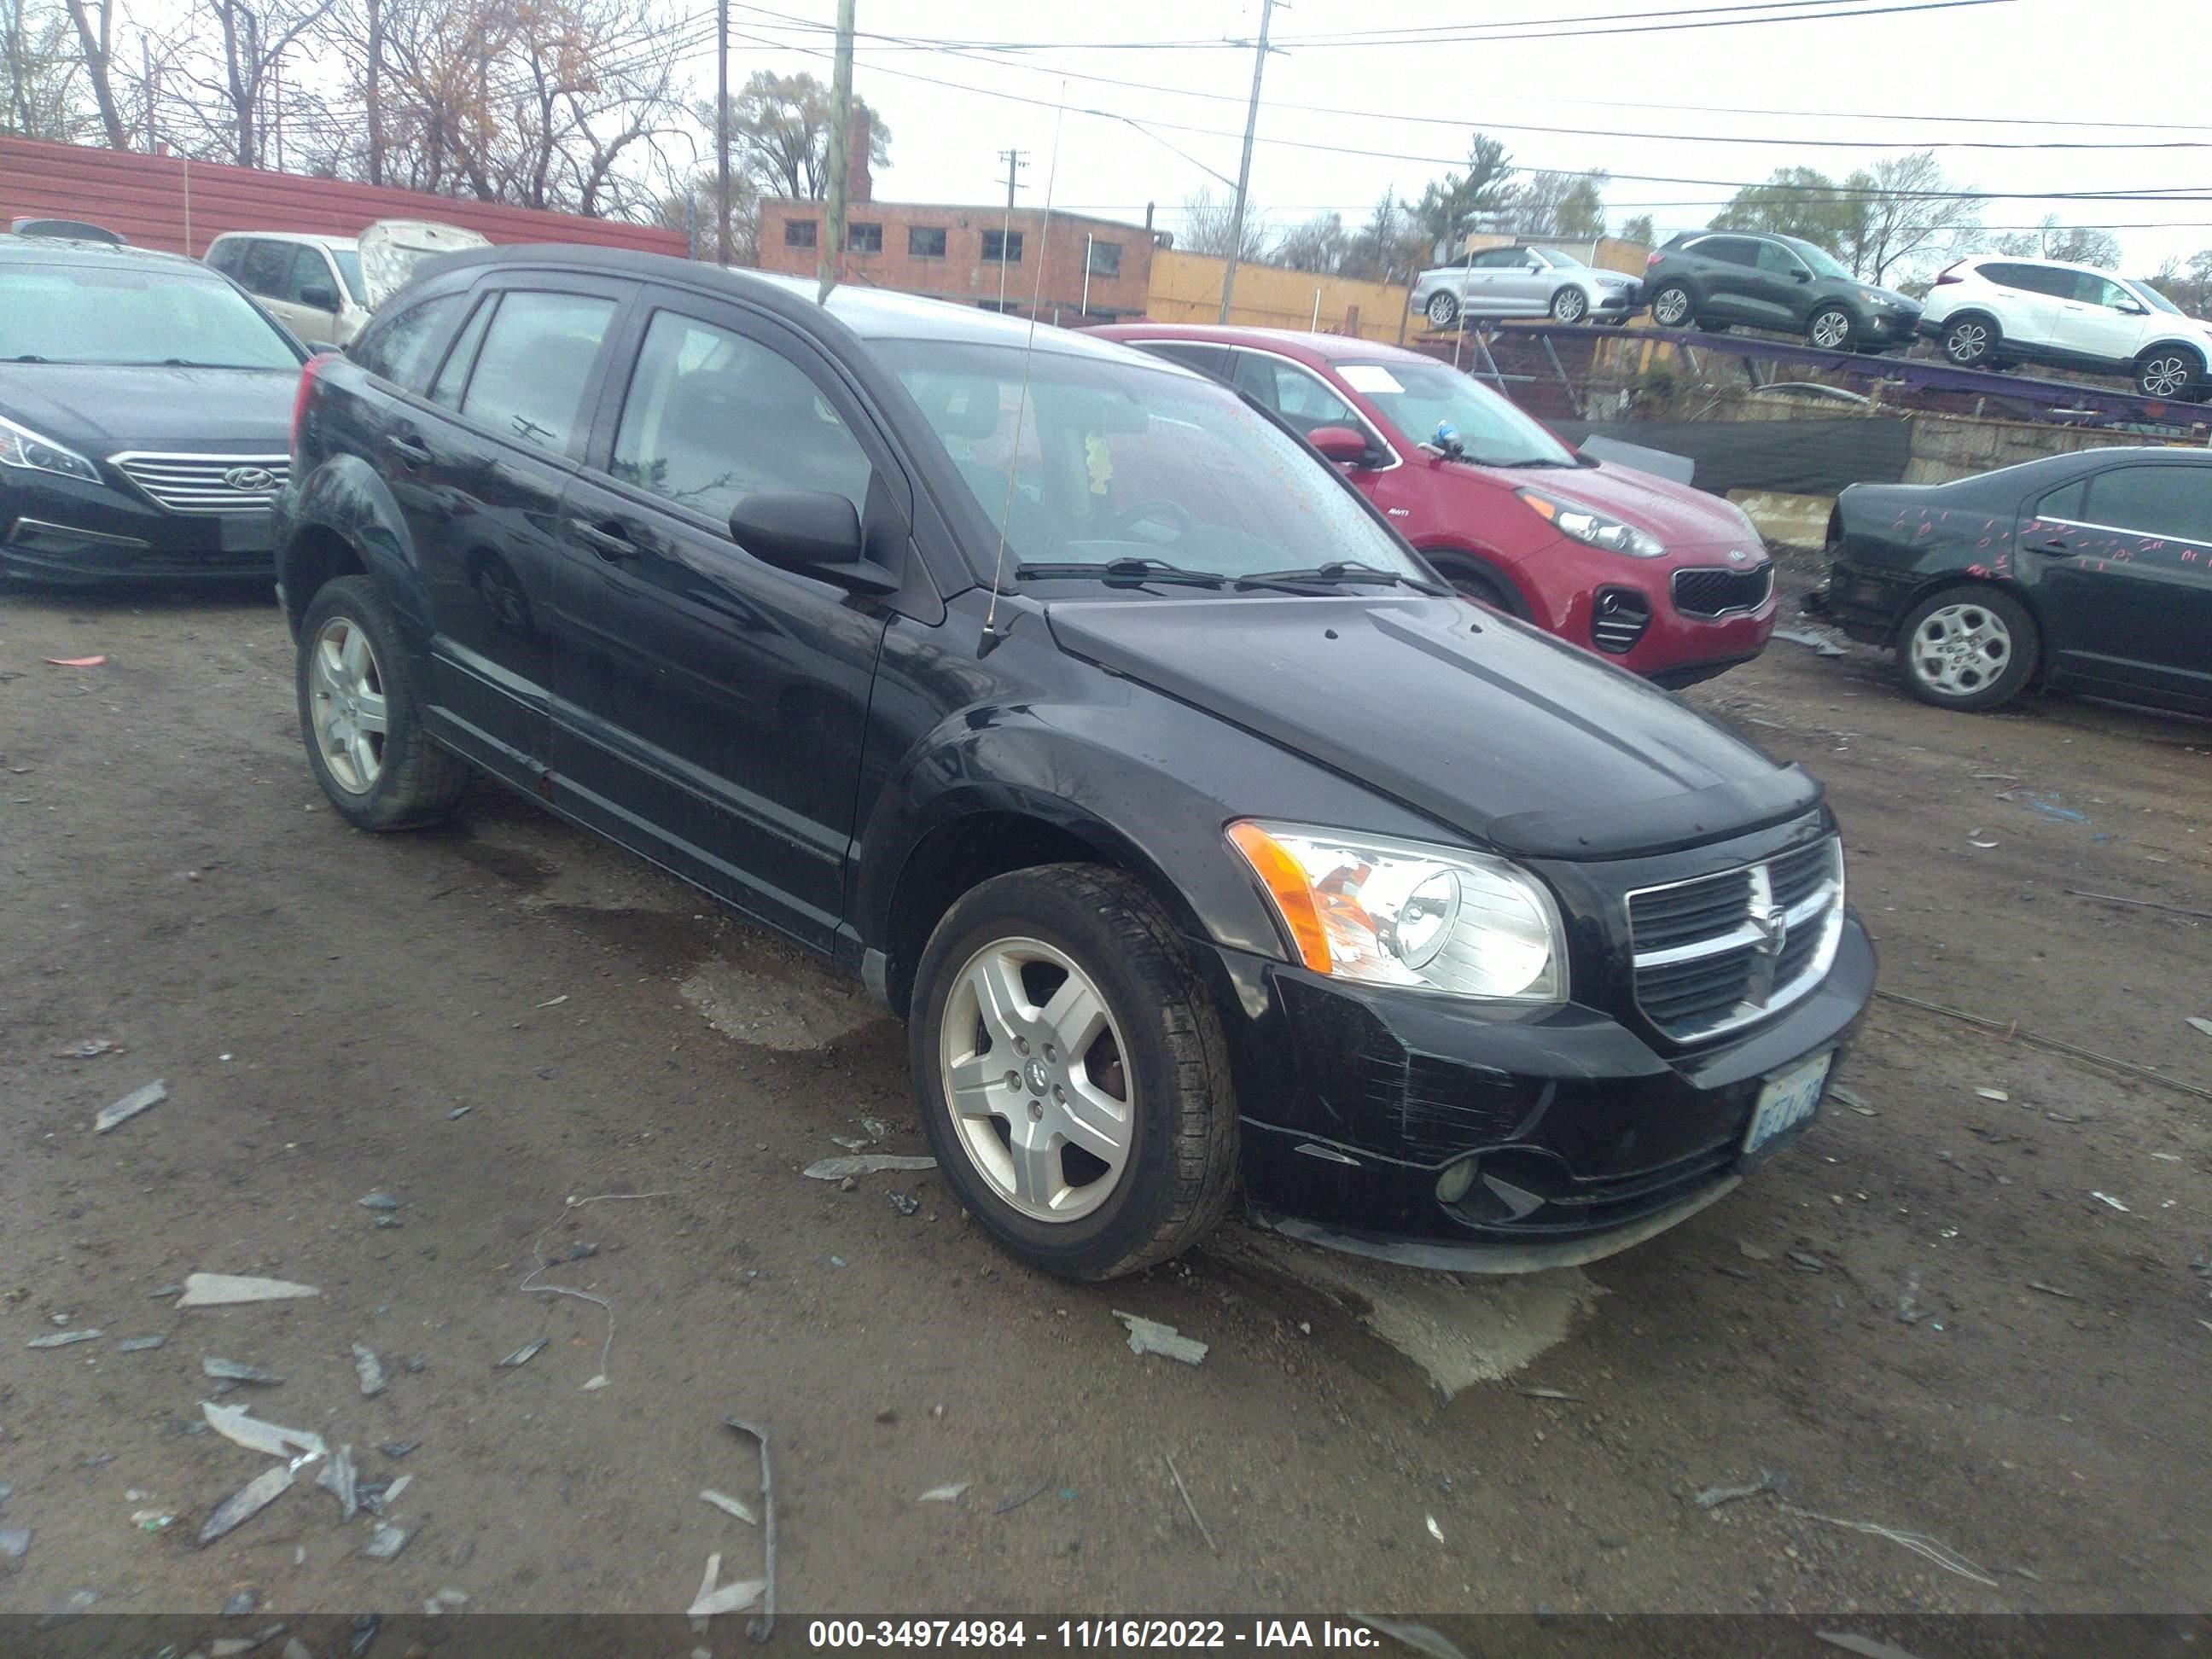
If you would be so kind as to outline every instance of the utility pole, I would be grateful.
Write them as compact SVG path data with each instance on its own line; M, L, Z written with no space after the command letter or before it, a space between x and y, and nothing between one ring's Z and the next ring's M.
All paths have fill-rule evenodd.
M828 185L827 236L817 252L818 301L825 303L841 273L847 235L847 175L848 172L855 22L855 0L839 0L832 95L832 126L828 137Z
M284 169L283 113L283 52L281 46L272 62L271 90L271 125L274 142L275 169L281 173Z
M142 68L145 97L144 139L146 154L156 154L156 115L157 82L152 63L149 40L142 33Z
M1229 322L1248 204L1249 181L1265 63L1268 52L1268 27L1275 0L1261 0L1261 19L1256 46L1254 72L1236 191L1218 320L1224 325Z
M1011 233L1011 215L1013 209L1019 171L1026 167L1025 152L1016 148L998 153L1000 157L1007 166L1007 191L1006 212L1002 222L999 310L1002 313L1006 311L1009 242Z
M380 103L380 90L383 15L382 0L366 0L368 44L366 85L366 107L368 127L368 181L374 186L384 184L384 150Z
M726 267L732 258L730 233L731 185L728 64L729 0L717 0L717 92L715 124L717 227L715 242L717 263Z

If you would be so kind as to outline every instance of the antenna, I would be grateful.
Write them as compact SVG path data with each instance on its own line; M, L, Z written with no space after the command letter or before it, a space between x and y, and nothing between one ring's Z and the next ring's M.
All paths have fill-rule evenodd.
M1055 114L1052 154L1049 161L1029 326L1023 357L1023 370L1008 457L1006 495L1002 508L983 645L987 649L994 635L996 603L1000 596L1005 554L1020 452L1020 428L1024 419L1045 265L1048 254L1048 238L1062 124L1064 120L1066 83L1063 81ZM1010 217L1015 152L1008 152ZM1002 294L1005 279L1005 257L1009 249L1002 239Z

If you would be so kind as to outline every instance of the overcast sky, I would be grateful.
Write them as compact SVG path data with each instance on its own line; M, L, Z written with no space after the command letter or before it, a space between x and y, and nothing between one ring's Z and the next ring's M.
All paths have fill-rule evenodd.
M1930 146L1960 187L2004 192L2185 191L2199 200L2084 201L2033 197L1982 203L1984 222L1996 230L2032 225L2045 213L2113 229L2132 275L2212 244L2212 118L2192 93L2212 40L2212 0L2013 0L1876 15L1561 39L1566 29L1621 28L1624 21L1568 23L1599 14L1663 13L1664 20L1747 0L1480 0L1449 5L1380 0L1301 0L1275 8L1272 33L1289 48L1268 58L1251 196L1277 228L1332 208L1355 224L1386 188L1407 195L1463 160L1470 129L1492 132L1523 167L1610 170L1606 200L1612 223L1649 211L1662 232L1705 224L1737 185L1797 164L1840 176L1888 155ZM1249 40L1258 27L1260 0L1121 0L1113 7L1040 6L1032 0L859 0L858 89L892 127L891 166L876 182L880 199L986 203L1004 198L1004 149L1030 151L1020 203L1059 207L1138 220L1151 200L1170 230L1185 196L1234 177L1254 57L1249 46L1006 52L899 49L866 33L978 42ZM732 84L761 67L828 73L829 37L778 20L834 23L835 0L732 1ZM1298 44L1298 36L1492 24L1522 39L1364 46ZM2018 144L2185 145L2189 148L1951 149L1975 140ZM1870 8L1908 0L1784 0L1774 9ZM711 7L695 68L711 89ZM1633 137L1540 129L1603 129ZM2148 127L2163 116L2199 124Z

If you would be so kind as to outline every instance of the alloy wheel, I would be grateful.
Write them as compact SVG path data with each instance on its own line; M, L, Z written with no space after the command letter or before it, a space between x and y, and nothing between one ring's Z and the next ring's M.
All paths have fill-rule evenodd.
M341 788L352 794L367 794L374 788L382 770L387 730L387 707L381 670L366 631L349 617L333 616L323 625L312 647L310 687L312 725L327 772Z
M1587 301L1578 290L1571 289L1564 291L1555 299L1552 307L1552 314L1556 321L1565 324L1571 324L1580 321L1587 310Z
M1992 609L1978 604L1964 602L1940 607L1922 620L1911 641L1911 672L1928 690L1947 697L1965 697L1986 689L2002 674L2014 658L2011 631Z
M1655 301L1653 311L1655 320L1662 325L1673 327L1681 325L1688 317L1691 302L1686 292L1678 288L1670 288L1662 292Z
M1458 301L1449 293L1439 292L1432 296L1425 307L1426 315L1433 326L1439 328L1449 327L1457 318L1459 308Z
M1990 347L1990 331L1984 325L1969 320L1958 323L1950 331L1946 344L1948 353L1954 362L1963 365L1978 362L1986 356Z
M2139 387L2146 396L2166 398L2177 397L2189 386L2194 365L2178 353L2168 353L2146 360L2139 377Z
M1850 325L1849 318L1838 310L1826 310L1818 314L1812 321L1811 337L1814 343L1824 349L1839 349L1849 337Z
M996 1194L1024 1216L1043 1222L1070 1223L1095 1212L1116 1189L1128 1165L1135 1120L1133 1082L1119 1030L1103 995L1089 975L1067 954L1036 939L1017 937L993 940L972 955L955 977L939 1037L940 1079L957 1144Z

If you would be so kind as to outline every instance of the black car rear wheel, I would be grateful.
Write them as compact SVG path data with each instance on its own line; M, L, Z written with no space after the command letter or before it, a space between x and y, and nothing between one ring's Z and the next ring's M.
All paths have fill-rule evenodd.
M1695 324L1693 295L1681 283L1668 283L1655 291L1651 302L1651 313L1655 323L1662 328L1687 329Z
M1806 322L1806 337L1812 343L1824 349L1844 350L1851 349L1856 321L1848 309L1840 305L1828 304L1815 309Z
M314 594L301 623L295 670L297 700L303 736L315 779L336 810L356 828L380 831L422 827L442 820L464 793L471 776L466 763L432 741L422 728L412 659L407 655L391 609L371 578L356 574L329 582Z
M918 964L909 1031L911 1070L924 1126L945 1180L966 1210L1011 1254L1047 1272L1082 1281L1114 1278L1175 1255L1197 1243L1227 1210L1238 1176L1238 1115L1219 1018L1170 918L1139 881L1103 866L1066 864L1016 871L985 882L962 896L938 925Z
M1940 590L1914 607L1899 631L1896 660L1905 685L1915 696L1935 706L1971 712L1993 708L2015 697L2033 677L2039 653L2039 631L2026 606L2010 594L1985 583L1964 583Z

